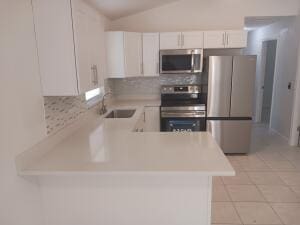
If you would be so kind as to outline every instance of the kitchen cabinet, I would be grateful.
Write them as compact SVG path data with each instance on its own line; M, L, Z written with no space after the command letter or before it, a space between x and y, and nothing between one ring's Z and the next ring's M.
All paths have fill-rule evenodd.
M143 33L142 38L143 36L143 75L146 76L159 76L159 33Z
M193 31L189 32L182 32L181 39L182 37L182 48L186 49L195 48L203 48L203 32L201 31Z
M227 42L226 45L227 48L243 48L247 47L247 38L248 34L247 31L241 30L229 30L231 31L226 31Z
M247 47L247 31L241 30L230 30L226 31L205 31L204 34L204 47L205 49L214 48L242 48Z
M160 33L160 49L178 49L197 48L203 48L203 32L201 31L195 31L193 32L166 32Z
M177 49L181 48L181 32L162 32L164 33L160 33L160 49Z
M158 107L145 107L145 131L148 132L159 132L160 130L160 108Z
M106 47L107 67L107 71L108 77L113 78L120 78L142 76L142 33L131 32L113 31L111 32L106 32Z
M100 86L103 82L103 77L105 73L104 40L104 25L97 11L93 9L81 0L53 0L49 1L41 0L32 0L33 5L34 19L40 68L40 73L44 96L75 96Z
M145 111L143 111L143 112L139 118L134 128L134 132L144 132L145 130Z

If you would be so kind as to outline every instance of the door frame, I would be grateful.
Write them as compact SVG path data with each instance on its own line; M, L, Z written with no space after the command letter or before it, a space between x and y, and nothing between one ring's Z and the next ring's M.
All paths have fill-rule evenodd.
M276 41L276 54L275 59L273 84L272 95L271 105L270 114L270 121L267 128L271 129L272 125L272 120L271 120L273 112L273 108L274 92L276 84L277 78L276 74L277 74L278 67L277 69L278 55L278 48L280 39L280 35L276 35L275 37L272 37L261 39L261 56L260 58L261 62L260 69L261 75L259 80L258 81L258 96L256 104L257 109L256 111L257 115L256 116L256 120L257 122L261 122L262 118L262 111L263 103L264 89L263 91L262 87L264 84L265 77L266 59L266 55L267 51L266 50L266 46L263 44L269 41ZM262 55L265 54L264 56Z

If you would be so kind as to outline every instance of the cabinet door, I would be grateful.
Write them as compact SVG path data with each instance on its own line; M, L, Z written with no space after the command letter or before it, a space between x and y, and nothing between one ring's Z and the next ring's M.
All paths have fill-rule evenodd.
M165 33L160 33L160 49L180 49L181 47L181 32L163 32Z
M191 48L203 48L203 32L199 31L200 32L194 31L196 32L183 32L182 35L182 48L188 49Z
M159 33L144 33L143 36L143 75L146 76L158 76L159 74Z
M230 31L226 31L226 48L243 48L247 47L247 31L241 30L232 30Z
M225 32L223 31L205 31L204 34L204 48L208 49L211 48L224 48L225 46Z
M125 63L125 75L126 77L130 77L141 76L142 74L142 35L141 33L129 32L125 32L124 35L124 43Z
M145 107L145 131L152 132L159 132L160 130L160 111L159 107Z
M124 32L116 31L112 31L114 32L105 32L106 56L107 76L111 78L124 78L125 76L124 52Z
M91 39L89 31L89 18L87 12L76 7L73 11L74 30L75 50L76 59L77 75L78 85L80 94L92 89L92 76L93 76L91 68L91 64L90 43L90 39Z
M49 1L41 0L33 0L32 2L34 17L34 21L37 43L37 48L38 52L40 73L43 91L43 96L65 96L78 95L77 82L74 52L73 32L72 25L72 14L70 2L69 0L53 0Z
M92 88L96 88L104 85L105 65L105 53L104 32L104 27L102 24L98 15L93 13L89 18L90 18L89 22L89 26L90 38L91 38L90 43L91 62L92 82Z

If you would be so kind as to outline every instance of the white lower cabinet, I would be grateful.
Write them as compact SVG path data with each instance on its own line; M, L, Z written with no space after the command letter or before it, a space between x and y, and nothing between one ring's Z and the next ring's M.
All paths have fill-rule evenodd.
M160 108L157 106L148 106L144 107L144 110L137 122L134 128L134 132L159 132L160 130Z
M141 115L136 124L134 128L134 132L144 132L145 130L145 110Z
M148 132L159 132L160 130L160 108L158 107L145 107L145 131Z
M104 22L99 13L81 0L53 0L49 1L43 0L32 0L38 53L40 69L40 73L44 96L75 96L100 86L102 82L105 72L104 41Z

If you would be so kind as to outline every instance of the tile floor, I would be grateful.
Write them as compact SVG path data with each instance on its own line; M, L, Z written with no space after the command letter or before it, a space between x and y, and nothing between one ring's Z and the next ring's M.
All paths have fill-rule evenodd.
M235 177L214 177L213 183L212 223L220 225L250 225L254 224L259 225L300 225L300 148L292 147L288 146L287 142L276 134L269 132L267 128L263 125L255 125L253 131L251 151L248 155L229 155L227 156L237 173Z

